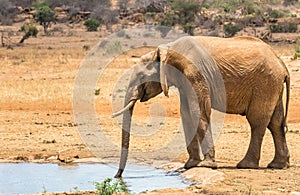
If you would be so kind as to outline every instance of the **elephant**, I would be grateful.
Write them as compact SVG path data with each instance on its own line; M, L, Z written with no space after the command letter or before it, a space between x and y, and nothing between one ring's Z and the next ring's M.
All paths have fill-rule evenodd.
M193 135L186 144L189 157L183 168L187 169L198 166L217 168L214 146L212 142L210 122L211 118L211 109L215 109L225 113L245 116L251 128L250 144L244 158L237 164L237 168L243 168L258 169L262 142L267 127L271 131L275 148L275 154L273 160L268 164L268 168L274 168L281 169L289 167L289 152L286 140L287 119L290 91L290 76L287 68L280 58L276 55L270 46L259 39L247 36L230 38L224 38L200 36L184 36L171 43L160 45L152 51L141 57L141 63L136 66L132 74L125 98L124 108L113 114L113 118L123 113L121 154L119 168L115 177L121 177L127 162L130 135L131 119L136 101L144 102L162 93L167 97L170 86L178 87L180 99L180 111L185 137ZM184 80L175 75L176 71L183 75ZM286 101L283 102L284 88L286 86ZM201 149L203 154L203 159L199 158ZM193 109L194 105L199 106L198 110ZM192 90L187 90L189 84ZM205 145L206 149L201 147ZM284 103L286 108L284 111Z

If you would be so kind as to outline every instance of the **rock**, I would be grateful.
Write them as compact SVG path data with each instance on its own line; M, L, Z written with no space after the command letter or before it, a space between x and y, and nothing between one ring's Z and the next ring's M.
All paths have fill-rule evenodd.
M271 190L265 190L267 191L263 191L262 194L267 195L276 195L281 193Z
M224 180L224 173L223 173L219 171L213 170L209 168L196 167L188 170L182 174L182 176L189 180L192 180L200 183L203 185L216 183L220 182Z
M56 161L58 158L57 154L56 156L51 156L47 158L47 161Z
M290 192L290 195L300 195L300 192L292 191L294 192Z
M64 12L64 9L61 7L55 7L54 10L56 12Z
M144 22L144 15L141 13L136 13L132 15L130 20L135 23Z
M166 172L175 172L181 168L183 168L184 164L182 163L177 162L174 162L170 163L164 164L158 167L159 169L163 169L168 171Z
M58 160L63 163L69 163L73 162L74 158L74 154L73 156L71 152L70 151L70 150L61 150L63 151L59 151L57 155L57 160Z

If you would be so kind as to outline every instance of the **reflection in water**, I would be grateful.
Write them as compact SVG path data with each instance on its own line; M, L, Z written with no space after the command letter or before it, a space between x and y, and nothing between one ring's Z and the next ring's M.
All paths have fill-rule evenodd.
M0 195L7 195L23 193L60 192L68 192L78 190L95 190L93 182L101 182L106 178L112 178L117 170L117 165L91 164L82 163L77 166L59 166L56 164L15 163L14 163L0 163ZM148 190L167 188L183 188L188 185L183 183L179 175L167 175L163 170L159 170L154 168L145 166L129 165L127 171L124 172L123 179L132 194Z

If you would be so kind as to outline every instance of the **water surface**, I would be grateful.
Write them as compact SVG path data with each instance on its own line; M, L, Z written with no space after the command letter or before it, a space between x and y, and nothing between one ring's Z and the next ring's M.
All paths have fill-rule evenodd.
M77 190L95 190L93 182L101 182L106 178L112 178L117 170L117 166L112 164L108 165L95 163L91 164L85 163L81 163L76 166L60 166L56 164L17 163L0 163L0 194L4 195L36 193L49 192L68 192ZM137 193L149 190L168 188L185 188L188 184L184 183L179 175L173 174L167 174L162 170L156 169L152 167L135 165L128 165L123 175L123 179L128 186L131 193Z

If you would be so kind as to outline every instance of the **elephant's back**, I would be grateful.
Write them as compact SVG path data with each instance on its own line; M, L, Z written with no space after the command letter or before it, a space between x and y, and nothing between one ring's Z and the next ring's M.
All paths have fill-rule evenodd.
M261 96L261 94L265 94L267 96L272 96L272 94L279 93L282 89L285 78L288 74L287 68L281 60L276 55L270 46L258 39L250 37L222 38L205 37L195 37L198 42L209 51L218 66L223 77L227 96L227 113L234 113L245 114L246 111L252 98Z
M244 78L253 74L288 74L287 69L284 63L277 56L269 45L265 43L259 39L252 37L243 37L225 38L209 37L199 36L195 38L201 45L207 49L214 59L220 70L223 76L229 75L231 77L239 78Z

